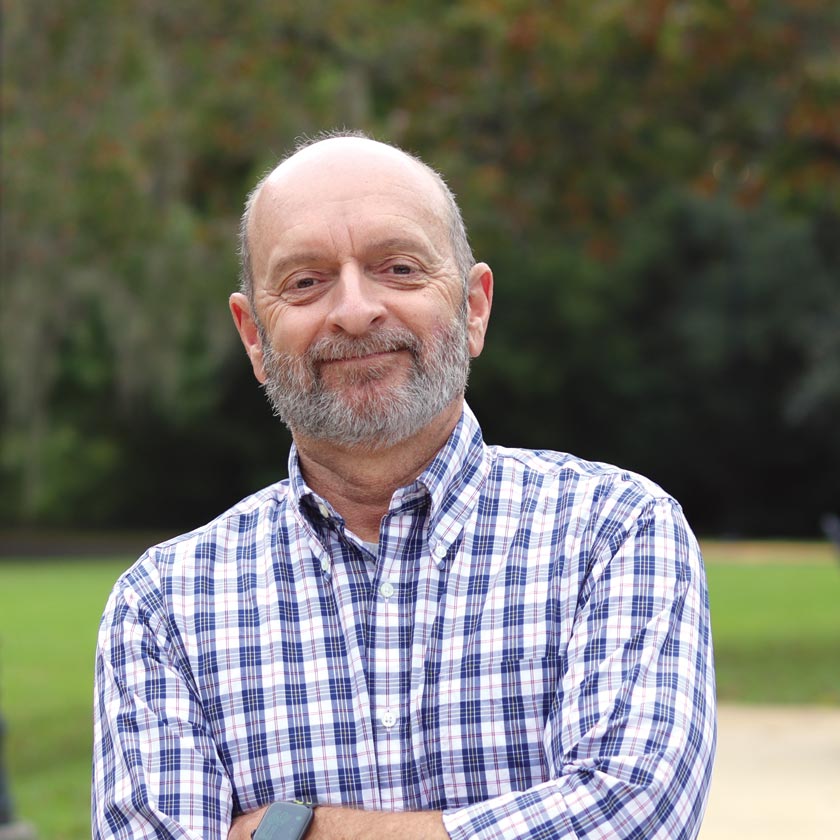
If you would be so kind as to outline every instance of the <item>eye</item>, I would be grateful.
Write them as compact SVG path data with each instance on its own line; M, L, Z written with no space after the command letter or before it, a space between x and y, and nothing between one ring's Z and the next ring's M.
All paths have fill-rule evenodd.
M325 278L309 274L299 274L288 279L282 288L279 296L290 303L306 303L317 298L326 287Z
M413 261L400 257L385 260L379 267L380 276L402 285L414 285L423 278L424 274L419 265Z

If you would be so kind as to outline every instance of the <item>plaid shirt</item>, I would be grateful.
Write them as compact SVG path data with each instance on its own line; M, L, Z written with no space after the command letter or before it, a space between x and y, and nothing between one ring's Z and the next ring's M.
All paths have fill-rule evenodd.
M376 547L366 546L345 530L339 514L305 485L292 449L289 479L255 494L203 528L153 548L120 578L106 606L97 649L93 810L93 838L225 838L233 816L273 801L294 799L383 810L440 809L452 838L679 838L696 836L706 801L715 742L714 685L707 596L700 552L676 502L643 477L559 453L487 447L468 407L440 454L415 482L395 492Z

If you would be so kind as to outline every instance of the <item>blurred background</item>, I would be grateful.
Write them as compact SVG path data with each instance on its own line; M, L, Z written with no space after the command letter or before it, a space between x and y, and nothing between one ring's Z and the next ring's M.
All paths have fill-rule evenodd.
M444 173L461 202L476 255L495 269L498 290L487 350L474 367L469 396L490 442L565 450L646 473L679 498L700 535L814 537L822 513L840 510L840 9L835 0L571 0L563 3L509 0L256 3L149 0L6 0L3 29L3 207L1 527L178 530L199 525L256 488L285 475L288 438L265 404L230 322L225 300L237 283L235 231L245 195L258 177L300 136L339 126L359 128L415 152Z
M285 476L289 437L266 405L229 318L226 298L237 285L236 231L246 192L300 137L340 126L359 128L414 152L444 173L461 203L476 255L496 270L496 299L486 351L474 366L468 397L490 442L565 450L646 473L678 498L703 542L711 596L719 698L724 703L821 707L834 723L795 718L786 742L775 718L745 747L727 714L722 716L717 791L737 793L731 806L714 796L704 839L831 836L840 818L815 781L836 779L840 740L840 579L835 552L819 530L840 508L840 5L836 0L405 0L401 2L157 0L2 0L2 268L0 304L0 722L15 808L47 840L89 838L92 664L97 622L112 582L149 541L198 526L254 490ZM818 755L803 749L804 732L815 732Z

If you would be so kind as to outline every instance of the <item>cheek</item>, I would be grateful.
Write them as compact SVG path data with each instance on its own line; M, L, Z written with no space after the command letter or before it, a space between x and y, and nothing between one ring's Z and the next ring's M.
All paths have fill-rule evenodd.
M461 301L460 296L454 296L429 293L409 297L398 306L391 309L403 325L420 336L425 337L447 331L451 326L453 320L461 317Z
M314 342L319 337L317 327L312 318L303 317L303 313L287 310L282 311L268 312L264 323L267 336L276 352L296 356L303 354Z

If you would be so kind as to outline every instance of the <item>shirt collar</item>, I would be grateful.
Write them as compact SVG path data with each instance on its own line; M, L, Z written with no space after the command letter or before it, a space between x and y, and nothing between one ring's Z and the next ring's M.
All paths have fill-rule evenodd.
M288 467L290 498L293 506L303 514L304 518L308 520L314 525L318 524L320 513L320 522L332 520L340 524L343 528L343 520L326 499L317 494L307 485L300 468L298 450L293 441L290 449L288 461Z
M461 496L471 496L470 489L479 487L486 474L485 449L479 424L471 410L465 403L459 420L446 442L430 464L413 483L395 492L391 508L400 503L403 494L408 496L418 492L426 492L430 498L433 526L437 525L437 521Z
M490 460L478 422L468 405L465 402L460 420L447 441L432 462L411 486L422 486L430 497L428 543L433 558L438 567L442 569L453 545L458 542L470 512L476 503L483 484L489 472Z

